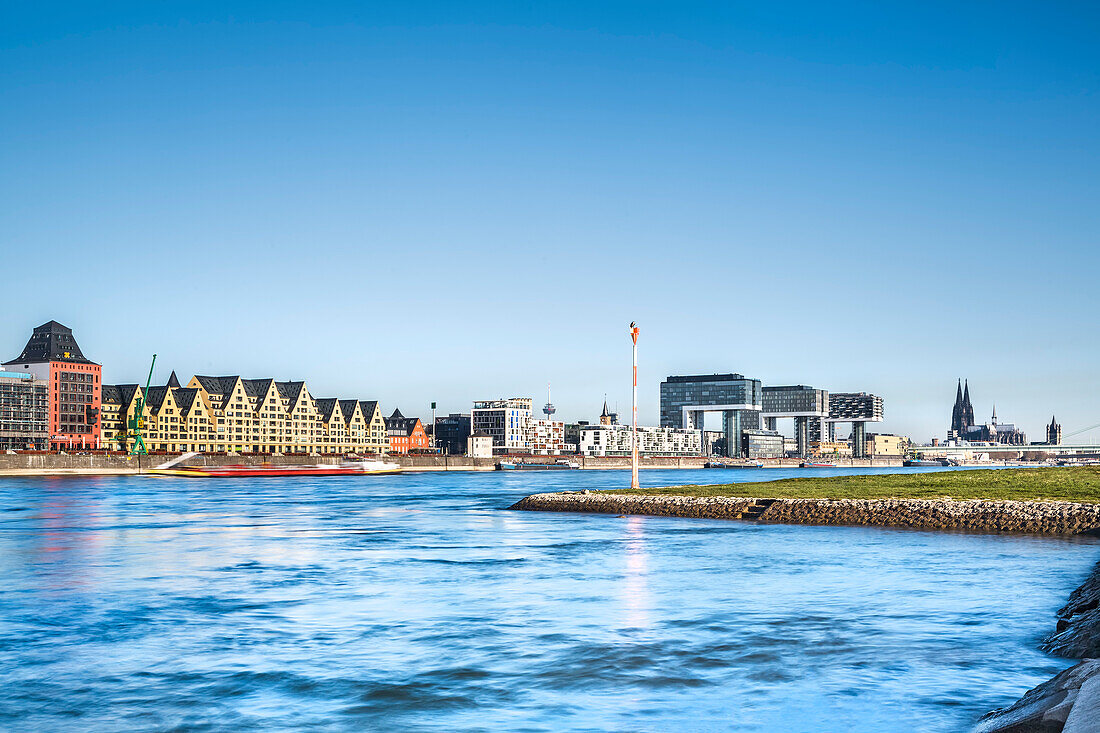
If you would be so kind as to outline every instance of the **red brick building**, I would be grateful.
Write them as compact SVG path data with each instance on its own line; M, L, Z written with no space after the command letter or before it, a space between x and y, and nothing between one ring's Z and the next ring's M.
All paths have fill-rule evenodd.
M73 336L70 329L55 321L51 321L34 329L21 354L16 359L3 363L6 368L31 374L48 382L49 444L51 450L73 450L99 447L100 431L99 414L101 406L101 366L85 358Z
M385 419L386 428L389 441L389 447L390 453L399 454L406 454L414 450L427 450L429 446L428 436L419 418L407 418L400 413L399 409L395 409L392 415Z

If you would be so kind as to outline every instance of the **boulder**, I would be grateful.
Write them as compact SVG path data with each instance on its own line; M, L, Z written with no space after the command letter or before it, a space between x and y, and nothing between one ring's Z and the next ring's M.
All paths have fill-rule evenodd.
M1086 683L1090 683L1087 690L1091 692L1092 683L1100 682L1100 660L1086 660L1068 669L1051 679L1030 690L1013 705L996 710L982 717L973 733L1057 733L1067 730L1066 725L1081 698L1079 691ZM1077 730L1095 733L1098 729L1093 720L1087 720L1084 727ZM1095 702L1094 697L1090 694L1089 699Z
M1088 579L1070 595L1069 601L1058 613L1057 629L1043 641L1042 648L1051 653L1070 658L1091 658L1100 657L1100 563L1097 563Z

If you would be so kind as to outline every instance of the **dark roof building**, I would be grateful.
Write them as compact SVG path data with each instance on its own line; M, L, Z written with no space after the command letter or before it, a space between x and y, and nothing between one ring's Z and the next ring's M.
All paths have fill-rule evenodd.
M23 350L17 358L7 362L3 365L28 364L39 364L53 362L64 362L90 364L95 363L85 358L70 329L52 320L32 330L32 334Z

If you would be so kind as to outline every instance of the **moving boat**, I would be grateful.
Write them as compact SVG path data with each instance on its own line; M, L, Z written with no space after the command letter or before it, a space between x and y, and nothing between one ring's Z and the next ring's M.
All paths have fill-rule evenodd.
M798 466L801 468L833 468L837 467L834 464L826 462L818 462L804 461Z
M268 477L309 476L362 475L387 475L400 473L402 469L399 464L377 460L365 460L333 464L303 465L278 465L266 464L251 466L237 464L222 466L189 466L153 469L148 471L148 475L165 476L179 476L193 478L226 477Z
M913 459L903 461L903 467L933 467L950 466L949 462L945 460L917 459Z
M763 463L759 462L755 463L726 463L718 461L709 461L704 464L705 469L706 468L739 469L748 469L763 468Z
M513 461L502 461L497 463L496 470L574 470L582 468L579 464L569 461L563 459L559 459L553 463L544 463Z

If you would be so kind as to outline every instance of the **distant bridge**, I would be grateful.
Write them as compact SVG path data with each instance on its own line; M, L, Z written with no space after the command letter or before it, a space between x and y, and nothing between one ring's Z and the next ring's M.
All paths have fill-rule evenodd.
M1044 444L1022 445L999 445L931 446L913 446L912 452L929 457L958 458L968 458L974 455L983 453L1000 455L1005 454L1017 454L1040 452L1058 456L1071 457L1093 457L1100 458L1100 444L1082 444L1074 445L1068 444L1048 445Z

